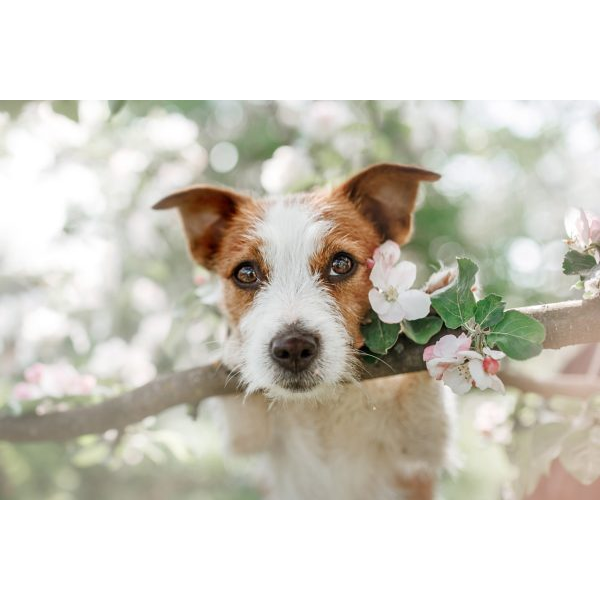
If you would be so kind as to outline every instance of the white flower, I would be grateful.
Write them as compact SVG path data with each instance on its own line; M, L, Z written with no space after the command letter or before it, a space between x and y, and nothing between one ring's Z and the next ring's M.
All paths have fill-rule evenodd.
M572 207L567 210L564 221L567 234L568 235L567 244L574 249L581 252L585 252L593 244L600 244L600 218L589 212L581 209Z
M370 276L371 281L375 287L370 290L369 295L370 304L383 323L399 323L403 320L413 320L423 318L429 313L431 302L429 296L422 291L410 289L416 278L416 267L413 263L406 261L398 262L400 255L400 247L395 242L388 240L374 251L374 264Z
M584 280L583 287L584 285L584 291L583 298L587 300L596 298L600 297L600 270L597 270L594 275L589 278Z
M471 349L472 339L463 333L459 336L447 335L442 337L436 344L425 348L423 355L429 373L435 380L441 380L456 393L461 395L467 393L474 385L483 391L488 388L504 394L504 386L501 380L496 375L499 369L499 361L506 356L502 352L484 348L483 355Z
M281 146L275 151L272 158L265 161L262 166L261 179L261 183L264 189L269 193L276 194L288 191L294 187L302 184L311 179L314 173L312 162L306 153L296 148L289 146Z
M378 281L379 280L386 278L391 270L396 266L400 259L401 251L399 245L391 240L388 240L374 250L373 257L373 269L371 275L371 282L374 276Z
M304 110L304 117L302 121L302 129L308 136L322 142L328 140L338 131L343 127L352 121L352 115L347 106L343 102L327 101L317 101L310 104L309 108Z

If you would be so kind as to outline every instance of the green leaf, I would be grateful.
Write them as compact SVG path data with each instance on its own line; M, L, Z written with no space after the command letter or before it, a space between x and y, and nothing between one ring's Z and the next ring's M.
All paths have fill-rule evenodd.
M496 346L509 357L518 360L525 360L539 354L542 350L542 343L545 338L545 327L534 318L517 311L512 310L506 312L502 320L493 327L491 332L487 336L487 341L490 346Z
M2 100L0 103L0 112L7 112L11 119L16 119L20 114L26 105L32 101L26 100Z
M403 321L402 326L403 333L410 339L418 344L426 344L433 336L439 332L442 326L442 321L439 317L433 316L429 316L421 319L410 321Z
M372 365L377 363L378 359L376 356L363 352L361 352L361 358L365 363L370 364Z
M377 354L386 354L389 349L395 344L398 338L400 330L400 324L388 324L381 322L376 313L372 310L369 316L370 322L361 326L361 331L364 337L366 346L373 352Z
M56 113L64 116L75 122L79 122L79 102L76 100L56 100L52 102L52 110Z
M562 265L563 273L569 275L575 275L573 274L583 275L587 274L590 270L596 266L596 262L593 256L581 253L574 250L569 250L565 256Z
M472 292L472 288L475 282L475 276L478 270L477 264L468 259L462 258L457 260L458 264L458 275L450 287L446 289L441 293L432 295L431 300L433 307L443 320L446 326L451 329L456 329L472 318L475 312L476 303L475 298Z
M116 115L117 114L122 110L125 105L127 101L123 100L110 100L108 101L111 117Z
M483 299L477 302L474 316L477 323L484 329L491 327L501 321L503 317L505 304L501 297L495 294L490 294Z

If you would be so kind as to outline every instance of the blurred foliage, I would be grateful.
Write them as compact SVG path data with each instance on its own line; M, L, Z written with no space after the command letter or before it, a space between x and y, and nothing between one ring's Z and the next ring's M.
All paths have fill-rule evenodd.
M226 332L214 306L215 282L190 263L175 215L154 214L149 207L161 197L186 184L210 182L274 195L339 181L368 164L385 161L419 164L444 175L438 184L426 186L417 211L415 236L404 252L419 265L423 280L437 264L465 255L479 263L483 287L506 298L509 307L568 298L572 281L561 274L563 214L569 204L590 208L599 205L600 105L586 102L359 102L117 101L0 102L0 312L0 411L15 405L12 389L32 362L69 363L111 388L138 386L158 374L212 361ZM0 497L254 497L259 495L254 461L235 461L222 456L212 420L204 415L196 423L176 408L113 439L82 439L63 445L0 446ZM493 447L488 469L476 461L481 441L466 410L462 416L461 441L466 467L444 488L451 497L498 497L511 476L502 446ZM485 482L479 488L472 482L485 471Z

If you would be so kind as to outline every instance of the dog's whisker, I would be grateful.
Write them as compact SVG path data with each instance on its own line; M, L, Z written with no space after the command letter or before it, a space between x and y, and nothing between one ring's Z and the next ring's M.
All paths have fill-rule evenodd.
M392 373L396 373L395 372L392 366L388 363L379 357L361 350L357 351L363 355L371 357L376 360L382 363L389 368ZM365 368L365 370L369 370L366 367Z

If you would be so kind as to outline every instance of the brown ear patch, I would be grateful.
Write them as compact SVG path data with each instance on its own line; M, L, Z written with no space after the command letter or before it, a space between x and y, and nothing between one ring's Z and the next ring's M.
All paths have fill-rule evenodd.
M417 167L394 164L382 163L365 169L338 187L336 191L342 194L355 204L362 214L375 224L385 239L391 239L400 244L406 243L410 237L412 230L412 220L418 189L419 183L423 181L433 182L439 179L440 175Z
M203 266L210 269L214 269L214 260L228 226L243 204L253 201L249 198L238 194L230 190L208 186L194 186L177 192L165 198L152 207L160 210L177 207L180 213L190 252L194 259Z

